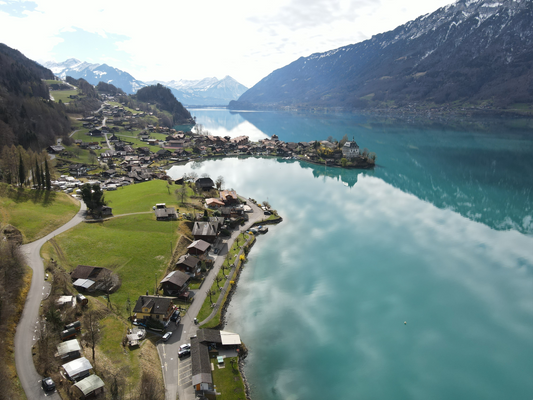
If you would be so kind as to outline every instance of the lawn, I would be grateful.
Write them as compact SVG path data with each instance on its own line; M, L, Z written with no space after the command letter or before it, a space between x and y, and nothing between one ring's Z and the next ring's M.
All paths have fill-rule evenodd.
M60 100L64 103L67 103L73 100L68 97L71 95L78 95L78 90L76 89L72 89L74 90L66 90L50 91L51 96L53 96L55 102L59 102ZM79 96L81 97L79 98L83 97L85 96Z
M244 384L237 365L237 357L231 357L229 358L224 358L224 364L225 368L218 368L216 359L211 359L214 365L213 376L213 382L218 392L222 394L216 396L217 400L245 400L246 398L244 388ZM235 363L232 364L232 359Z
M103 139L96 137L96 138L87 134L90 130L86 128L78 128L78 131L71 136L73 140L81 140L84 142L92 142L97 141L99 142Z
M100 321L100 325L103 335L98 347L99 349L111 363L107 368L126 368L128 372L124 374L127 378L129 385L134 386L139 382L141 373L140 372L141 368L139 362L140 348L124 351L120 339L126 335L127 324L114 316L108 316Z
M162 223L154 220L152 214L141 214L112 219L102 223L87 223L81 224L55 238L56 248L48 243L43 248L43 254L60 261L62 267L69 271L73 270L79 264L105 267L115 272L120 276L122 284L119 290L111 295L111 303L118 307L119 312L123 317L127 318L126 304L128 297L133 305L139 296L148 292L153 294L155 287L163 277L178 236L177 230L178 226L177 222Z
M243 241L242 236L239 237L239 244L235 241L230 251L227 255L223 265L231 265L236 259L236 255L241 251L241 246L245 244L250 235L246 234ZM214 328L220 325L220 321L221 313L223 306L227 300L228 293L231 291L231 283L224 296L223 300L214 317L206 323L202 325L202 328ZM217 286L223 287L226 282L226 280L224 272L229 273L230 269L228 266L225 271L221 268L219 271L218 275L222 280L217 284L216 280L214 281L210 290L211 290L217 293L212 296L213 302L216 302L221 294ZM198 314L198 320L201 322L209 316L213 310L211 307L211 299L207 296ZM241 268L243 267L244 261L239 261L236 269L233 275L228 276L228 279L233 280L238 275ZM255 240L253 236L252 239L248 245L248 247L252 245Z
M106 192L105 197L109 204L108 205L113 208L113 214L116 215L127 213L133 213L138 212L151 211L153 206L158 203L165 203L169 206L176 206L177 210L179 206L177 198L174 192L180 185L173 184L168 186L167 181L159 180L154 180L124 187L114 191ZM188 188L189 195L192 195L192 189ZM164 222L158 222L164 225Z
M132 132L122 131L119 133L114 134L117 136L117 137L125 142L129 142L133 145L131 146L140 147L148 147L152 152L156 152L161 149L158 145L150 145L146 142L142 141L133 135Z
M77 201L64 193L51 191L52 192L16 188L0 182L0 204L1 222L4 224L11 224L20 230L24 237L24 243L28 243L45 236L71 219L79 209L79 205Z

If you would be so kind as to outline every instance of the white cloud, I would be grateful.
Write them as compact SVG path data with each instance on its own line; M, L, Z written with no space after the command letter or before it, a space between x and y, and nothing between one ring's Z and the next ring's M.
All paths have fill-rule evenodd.
M222 77L229 75L246 85L251 86L274 70L311 53L324 51L360 41L382 31L389 30L409 20L446 4L449 0L408 1L400 2L389 0L374 1L366 0L305 1L301 0L280 0L252 2L241 0L230 0L226 2L211 0L192 2L166 0L151 4L138 1L108 1L98 0L83 3L64 0L38 0L36 9L23 11L26 17L18 18L0 11L0 33L7 45L17 48L32 59L50 60L63 32L70 32L77 28L106 37L110 34L118 34L130 38L116 44L119 50L127 52L131 58L123 57L113 66L127 71L137 78L143 80L199 79L208 76Z

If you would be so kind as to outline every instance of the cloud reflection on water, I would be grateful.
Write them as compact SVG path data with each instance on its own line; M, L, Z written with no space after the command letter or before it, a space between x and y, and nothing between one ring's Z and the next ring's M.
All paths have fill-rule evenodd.
M284 222L259 239L249 256L250 260L243 273L228 315L228 329L238 331L250 350L247 372L254 387L254 399L382 398L417 399L482 398L486 399L519 398L531 393L533 386L530 380L533 320L533 238L514 231L496 231L447 209L440 209L375 177L360 174L354 187L350 188L329 177L314 178L312 169L303 168L297 163L278 163L273 160L227 160L204 162L195 172L224 176L227 185L260 201L267 199L284 216ZM188 167L178 167L176 174L186 172Z

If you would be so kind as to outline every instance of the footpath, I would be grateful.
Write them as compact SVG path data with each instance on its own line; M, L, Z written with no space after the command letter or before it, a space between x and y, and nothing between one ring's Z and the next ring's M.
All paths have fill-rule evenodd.
M176 400L176 394L180 400L194 400L195 394L190 379L183 379L184 375L191 377L190 362L186 361L182 364L176 356L180 344L190 343L190 337L195 335L200 326L206 323L214 317L219 309L230 284L229 278L220 293L212 312L205 320L195 324L194 320L197 316L219 272L222 265L234 242L241 233L249 230L257 222L262 221L265 217L261 208L248 201L247 203L252 209L252 213L248 213L249 220L238 230L233 231L230 238L221 241L217 246L220 250L217 255L213 267L199 289L195 291L194 300L183 318L179 327L175 330L171 341L159 344L158 349L161 361L166 391L166 400ZM235 265L230 272L234 272Z

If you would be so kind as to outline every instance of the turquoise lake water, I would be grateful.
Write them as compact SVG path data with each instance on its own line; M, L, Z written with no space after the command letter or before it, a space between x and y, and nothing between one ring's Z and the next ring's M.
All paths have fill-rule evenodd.
M245 134L256 140L276 134L284 141L306 141L353 136L359 145L377 153L378 167L373 171L342 170L286 160L247 158L231 158L173 167L169 173L174 178L191 171L225 177L225 186L260 201L268 200L285 220L256 242L228 312L227 330L238 332L250 351L245 368L254 400L304 399L533 399L533 226L531 202L533 163L533 133L498 120L480 122L492 128L485 132L472 128L452 128L446 125L377 120L365 116L329 115L296 115L285 113L231 113L226 110L191 110L197 121L213 134L236 136Z

